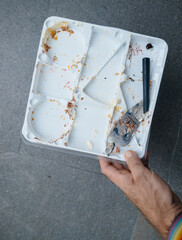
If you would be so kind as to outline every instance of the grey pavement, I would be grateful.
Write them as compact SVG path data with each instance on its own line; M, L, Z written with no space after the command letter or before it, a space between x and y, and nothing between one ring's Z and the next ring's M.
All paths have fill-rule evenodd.
M181 29L182 15L182 0L165 1L103 0L98 1L92 0L79 1L43 0L26 1L20 0L0 0L0 104L0 231L0 240L65 240L69 239L90 240L114 240L118 239L129 240L161 239L157 232L151 227L145 219L128 200L120 190L106 179L100 172L99 162L91 158L81 157L65 153L56 152L27 145L21 140L20 134L23 122L31 81L36 55L43 23L48 16L61 16L77 20L121 28L135 32L163 38L169 44L169 51L152 126L149 146L150 158L150 168L156 172L169 183L175 192L182 198L182 71L181 64L182 60L181 43L182 33Z

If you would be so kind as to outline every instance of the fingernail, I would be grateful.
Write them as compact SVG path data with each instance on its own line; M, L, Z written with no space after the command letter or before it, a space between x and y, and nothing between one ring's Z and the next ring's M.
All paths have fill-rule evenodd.
M125 158L131 158L133 156L133 152L129 150L129 152L128 150L125 154Z

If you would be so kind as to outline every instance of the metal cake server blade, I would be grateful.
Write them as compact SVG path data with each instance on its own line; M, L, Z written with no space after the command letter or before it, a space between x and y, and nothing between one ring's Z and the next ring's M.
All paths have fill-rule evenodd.
M140 122L144 119L143 108L143 100L141 101L135 105L123 115L115 125L111 131L108 137L107 145L105 151L108 157L112 152L114 150L115 146L123 146L123 147L129 144L133 137L140 124Z

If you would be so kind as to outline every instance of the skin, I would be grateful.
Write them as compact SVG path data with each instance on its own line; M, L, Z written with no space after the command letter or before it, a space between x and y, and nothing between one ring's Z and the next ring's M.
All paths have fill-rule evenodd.
M172 223L174 219L182 210L182 204L180 200L174 192L170 188L168 184L162 180L159 176L144 165L135 152L131 151L127 151L125 154L125 158L127 165L126 169L122 164L109 162L104 158L100 156L100 161L101 171L106 177L120 188L128 198L143 214L147 219L159 232L164 239L166 239L170 228Z

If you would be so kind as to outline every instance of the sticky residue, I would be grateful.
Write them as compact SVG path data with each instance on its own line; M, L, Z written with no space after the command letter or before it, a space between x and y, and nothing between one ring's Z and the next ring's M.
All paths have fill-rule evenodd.
M68 26L67 24L67 26L63 26L61 27L62 31L67 31L69 34L70 37L72 33L73 35L74 31L69 29Z
M54 24L54 25L47 29L44 35L42 43L43 47L43 48L47 53L50 48L51 48L47 43L50 38L56 40L59 38L55 35L61 31L59 30L66 31L69 33L69 37L70 36L74 33L73 30L69 29L69 25L68 22L66 22L60 21L62 22L58 22Z

